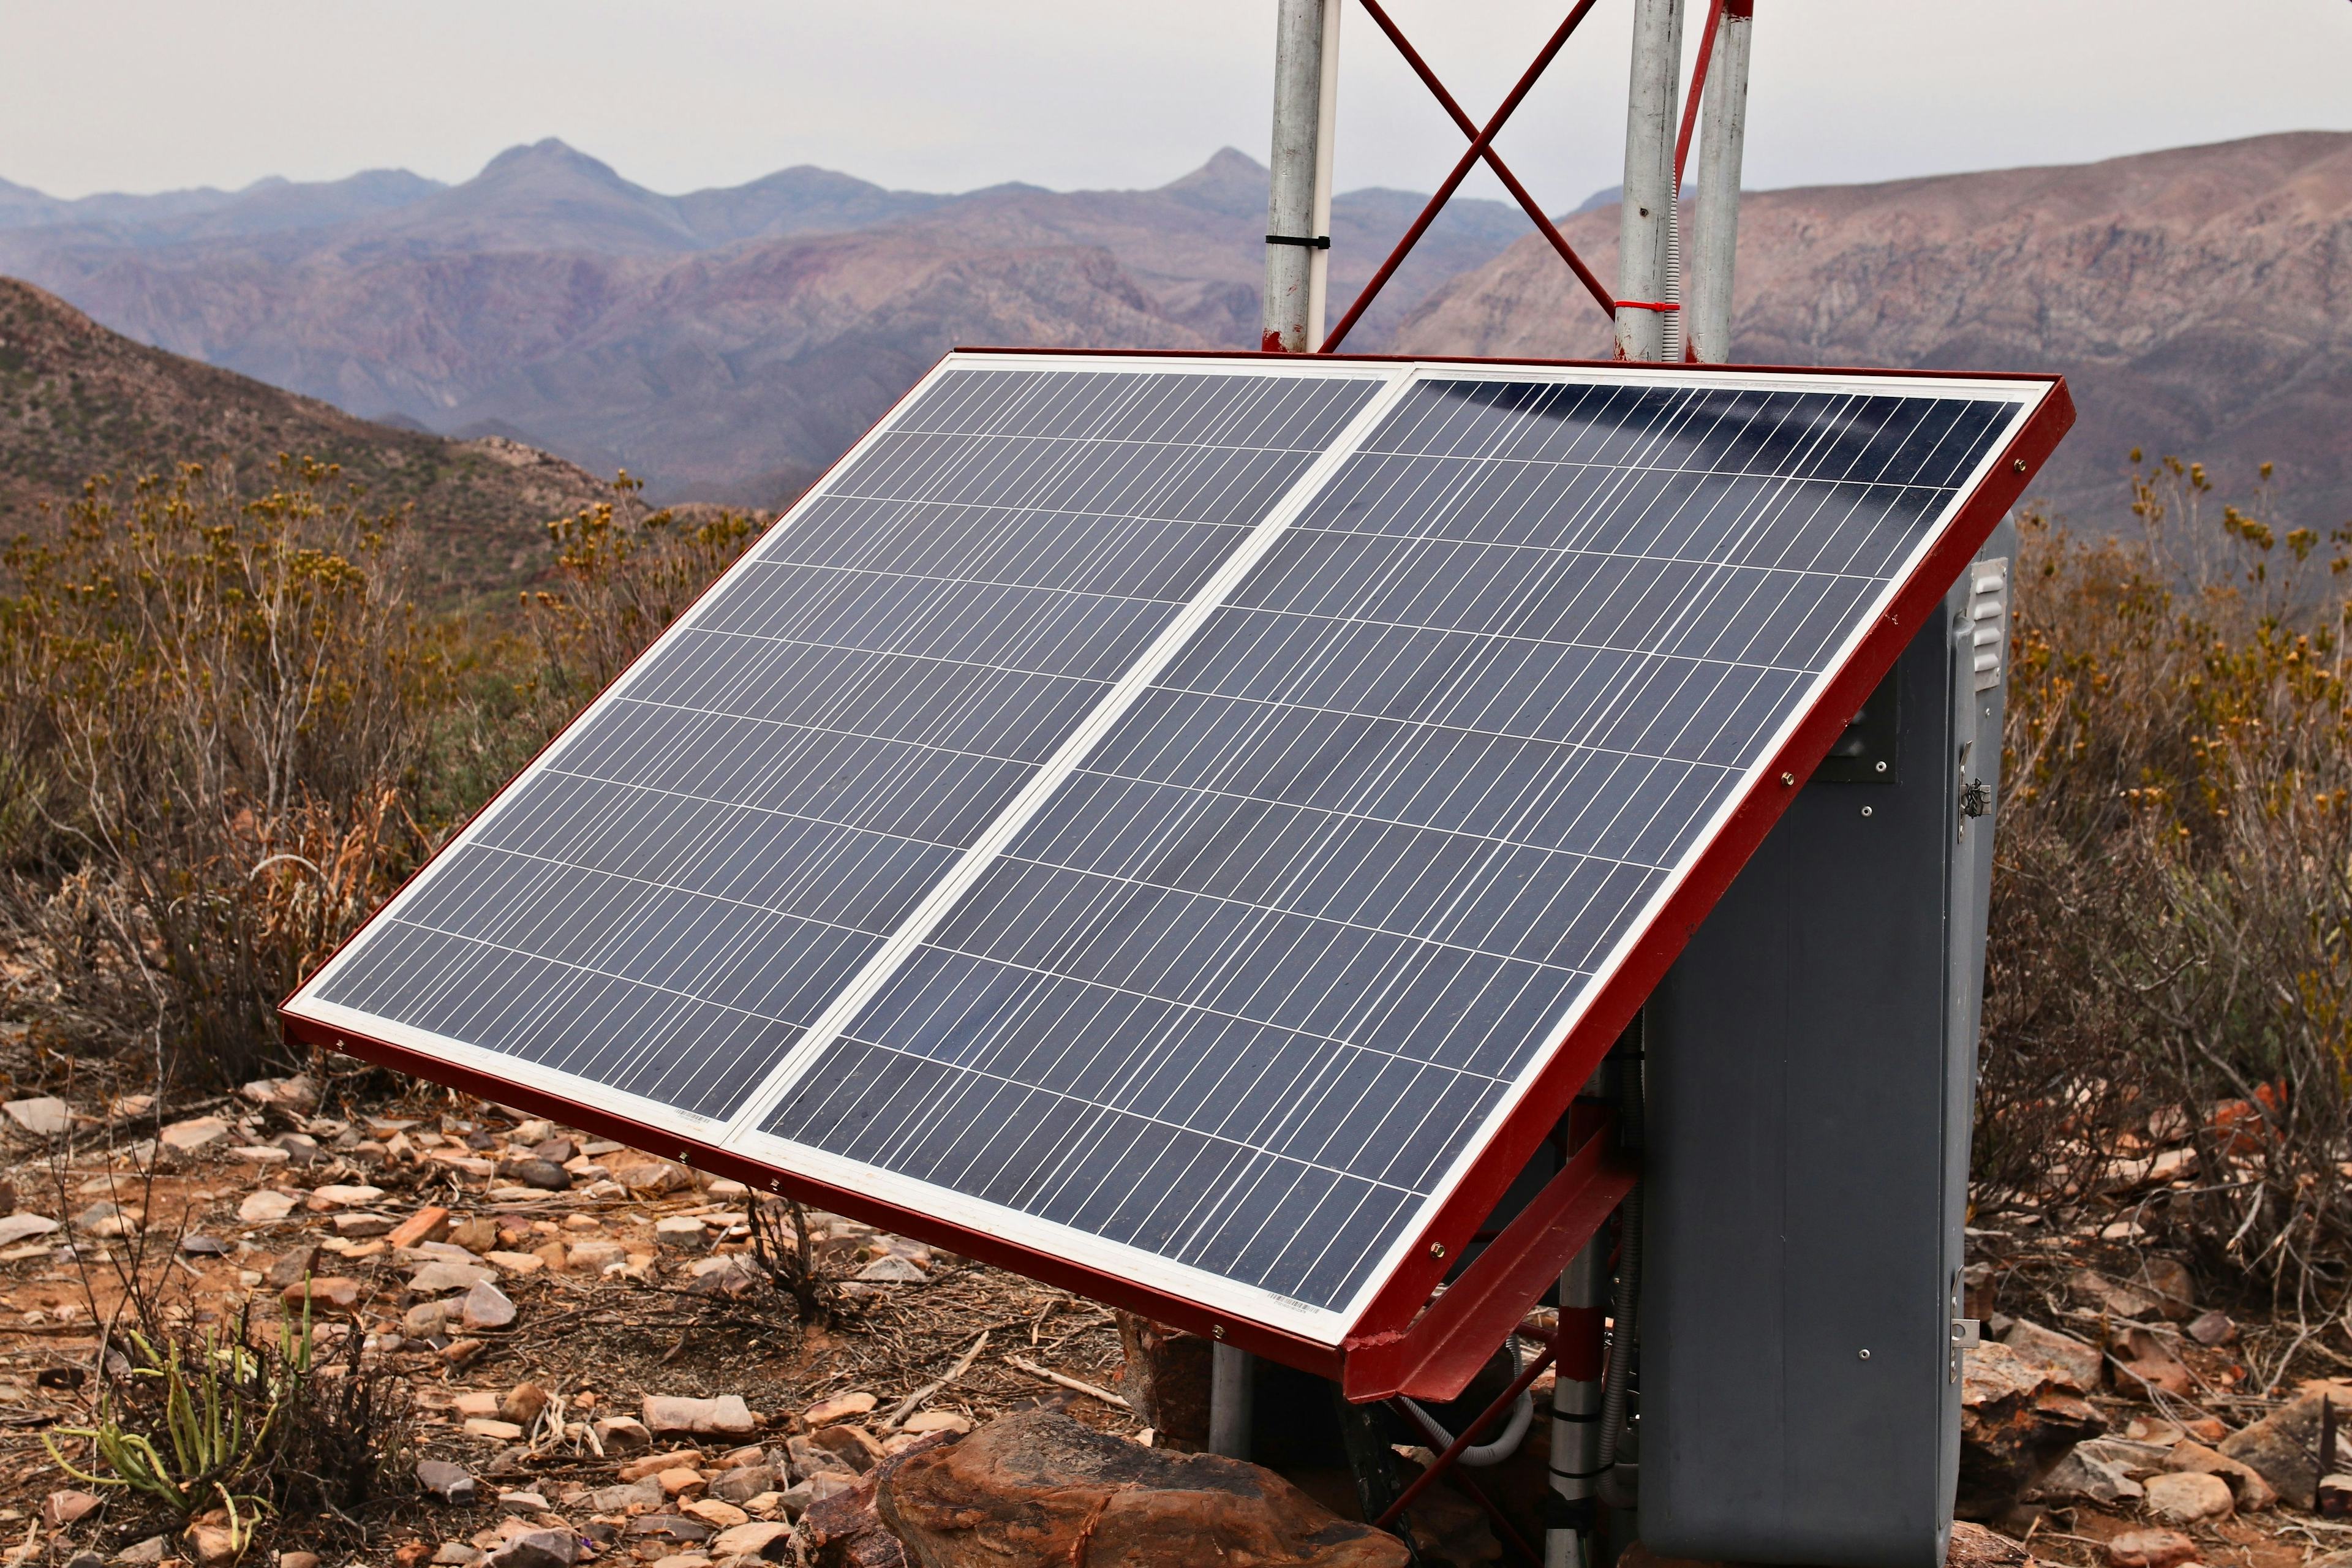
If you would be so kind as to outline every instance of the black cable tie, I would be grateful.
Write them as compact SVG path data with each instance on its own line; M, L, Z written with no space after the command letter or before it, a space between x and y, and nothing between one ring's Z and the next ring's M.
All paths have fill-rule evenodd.
M1266 244L1292 245L1315 249L1329 249L1331 243L1329 236L1313 237L1298 237L1269 234L1265 237Z

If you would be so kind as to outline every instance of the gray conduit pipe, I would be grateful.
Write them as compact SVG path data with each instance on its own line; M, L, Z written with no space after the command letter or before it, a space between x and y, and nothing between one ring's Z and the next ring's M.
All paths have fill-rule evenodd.
M1618 1271L1612 1309L1612 1331L1603 1379L1599 1466L1604 1473L1614 1468L1621 1432L1624 1424L1633 1345L1634 1342L1642 1253L1643 1188L1637 1183L1622 1200Z
M1491 1442L1465 1448L1454 1461L1465 1468L1482 1468L1497 1464L1512 1457L1519 1448L1532 1423L1533 1405L1531 1391L1522 1390L1502 1431ZM1412 1412L1420 1423L1437 1441L1437 1452L1452 1446L1456 1435L1448 1432L1418 1403L1406 1396L1402 1401ZM1510 1339L1515 1376L1523 1368L1516 1333Z

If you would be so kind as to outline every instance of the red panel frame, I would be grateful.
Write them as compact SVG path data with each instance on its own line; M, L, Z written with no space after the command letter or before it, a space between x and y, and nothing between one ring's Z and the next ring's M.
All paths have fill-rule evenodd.
M1443 1399L1459 1392L1517 1318L1513 1313L1490 1342L1479 1343L1511 1299L1535 1281L1528 1301L1541 1293L1549 1260L1607 1188L1631 1173L1591 1138L1551 1188L1493 1243L1461 1283L1481 1280L1455 1309L1425 1309L1447 1268L1561 1116L1718 899L1879 681L2074 423L2075 409L2062 376L1738 365L1706 367L1709 375L1892 375L1912 380L2007 381L2045 391L1932 548L1830 679L1671 894L1642 944L1598 987L1580 1021L1541 1069L1465 1176L1422 1230L1401 1265L1337 1347L1213 1310L1190 1300L842 1187L789 1173L573 1099L289 1015L280 1015L289 1039L348 1055L543 1115L1010 1269L1342 1382L1353 1398L1378 1397L1386 1384ZM1360 354L1315 356L1321 361L1579 369L1685 378L1688 367L1580 360L1517 360ZM1015 348L956 351L1009 355L1289 361L1300 356L1238 351L1062 350Z

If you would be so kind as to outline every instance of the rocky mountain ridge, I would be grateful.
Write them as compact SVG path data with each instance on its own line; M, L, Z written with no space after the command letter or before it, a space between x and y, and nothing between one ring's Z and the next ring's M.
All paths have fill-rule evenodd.
M353 217L299 228L135 244L89 223L0 228L0 268L54 290L121 332L373 416L394 415L444 433L508 432L601 469L627 465L668 494L772 504L793 492L948 348L959 343L1254 347L1267 175L1260 164L1228 149L1188 176L1154 190L1060 193L1014 184L950 197L892 191L819 169L792 168L741 186L668 197L632 184L600 162L551 140L503 153L473 180ZM1374 347L1422 292L1499 252L1526 225L1498 203L1455 202L1359 331L1358 343ZM1368 189L1335 204L1334 295L1360 286L1422 204L1412 193Z
M364 486L372 508L410 510L420 528L419 574L427 598L446 603L518 585L542 574L550 557L541 524L607 494L596 477L542 451L496 436L460 441L362 421L326 404L135 342L106 329L57 298L14 279L0 279L0 540L44 531L59 504L80 493L84 479L102 472L124 480L189 460L226 470L245 490L259 489L280 452L338 462Z
M2306 132L2069 165L1748 194L1742 200L1735 311L1735 356L1745 363L2063 372L2082 416L2041 481L2052 501L2105 525L2120 502L2132 448L2204 460L2226 492L2243 493L2263 461L2278 465L2277 503L2322 531L2352 516L2352 134ZM1437 289L1397 332L1401 351L1436 353L1591 356L1608 352L1608 325L1541 240L1528 240ZM1618 214L1612 205L1572 219L1563 229L1604 277L1613 275Z

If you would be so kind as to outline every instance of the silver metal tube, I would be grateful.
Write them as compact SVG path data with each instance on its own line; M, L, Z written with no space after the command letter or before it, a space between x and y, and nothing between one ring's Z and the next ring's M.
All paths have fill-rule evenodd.
M1751 47L1752 0L1726 0L1711 58L1702 105L1703 126L1694 192L1694 241L1684 315L1693 353L1701 363L1720 363L1730 362L1733 287Z
M1620 301L1615 319L1616 358L1654 362L1664 358L1680 335L1670 329L1666 311L1643 307L1673 300L1675 145L1677 135L1683 0L1635 0L1621 223Z
M1601 1470L1600 1454L1603 1381L1556 1375L1553 1388L1549 1475L1552 1491L1566 1503L1591 1509ZM1606 1226L1573 1259L1560 1279L1559 1298L1563 1321L1572 1310L1597 1310L1603 1306L1609 1272L1609 1241ZM1591 1548L1590 1532L1559 1527L1547 1531L1546 1568L1583 1568Z
M1211 1453L1247 1461L1251 1457L1251 1436L1254 1413L1253 1359L1247 1352L1222 1342L1213 1343L1208 1447Z
M1337 0L1278 0L1262 346L1265 351L1308 353L1319 345L1329 203L1331 124L1336 107Z

